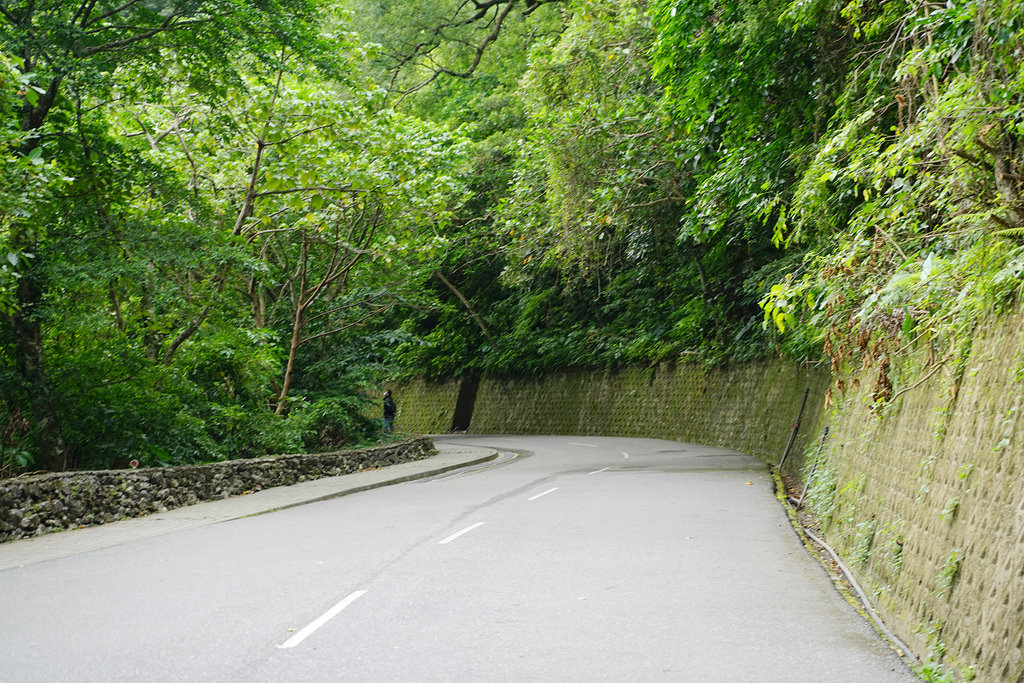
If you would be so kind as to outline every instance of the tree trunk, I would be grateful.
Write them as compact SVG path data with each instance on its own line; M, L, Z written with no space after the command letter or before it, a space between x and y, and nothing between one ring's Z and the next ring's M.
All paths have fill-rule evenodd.
M38 246L37 232L33 226L20 220L10 224L10 243L16 253L33 254L33 259L22 259L18 283L15 293L15 311L7 318L13 338L12 348L16 365L21 381L23 413L31 416L37 449L35 465L38 469L58 471L68 468L68 451L63 436L60 417L51 397L51 390L44 359L43 333L39 310L42 303L44 286ZM23 108L22 130L27 133L40 130L54 103L63 79L59 76L52 79L47 90L34 106L26 102ZM20 153L27 156L39 145L40 136L30 134L21 146ZM26 60L25 71L29 70L30 61Z
M466 308L472 318L476 323L491 345L492 348L496 350L499 348L497 342L488 329L482 319L476 312L469 301L438 269L433 272L437 278L453 292Z
M1014 141L1008 133L1003 133L1000 138L999 145L994 151L994 165L995 184L998 192L1006 203L1009 216L1009 221L1014 228L1024 226L1024 213L1021 209L1020 204L1021 198L1018 189L1018 183L1012 167L1012 161L1014 154Z
M23 273L16 291L17 309L9 318L14 340L14 354L28 410L22 411L31 415L36 436L37 456L35 465L38 469L58 471L68 468L68 454L58 413L52 401L49 380L45 369L42 328L38 316L38 309L42 296L42 286L38 279L37 264L32 263Z
M305 320L305 306L300 303L295 315L286 368L276 410L276 415L283 415L287 413L288 397L294 374L298 347L300 343Z
M302 333L305 322L307 309L314 297L310 297L307 289L308 281L308 262L310 245L307 234L303 233L299 264L300 269L299 278L299 290L295 302L295 309L292 334L289 346L288 358L275 412L278 416L286 414L288 409L288 398L294 374L298 348L302 339Z

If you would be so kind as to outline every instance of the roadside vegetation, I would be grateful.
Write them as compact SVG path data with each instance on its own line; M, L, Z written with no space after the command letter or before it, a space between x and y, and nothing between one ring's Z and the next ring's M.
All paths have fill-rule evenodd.
M874 397L882 405L903 388L886 372L891 357L910 345L932 348L935 365L954 365L981 317L1018 305L1024 280L1024 76L1024 9L1019 0L860 3L825 0L297 0L80 1L59 3L7 2L0 15L0 472L171 464L342 447L378 439L378 395L386 377L521 374L666 362L734 363L775 354L840 369L866 363L881 370Z

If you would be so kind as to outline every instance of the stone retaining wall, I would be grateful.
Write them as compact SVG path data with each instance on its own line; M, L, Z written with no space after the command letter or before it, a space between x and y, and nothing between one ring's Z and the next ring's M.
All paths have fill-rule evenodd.
M436 453L430 438L420 437L381 447L311 455L286 455L221 462L204 465L124 470L54 473L0 480L0 542L37 535L50 531L105 523L268 488L422 459Z
M484 377L480 384L470 431L482 433L527 433L573 435L612 435L670 439L736 449L775 464L782 457L805 392L809 392L803 426L787 468L799 471L804 442L814 441L809 429L819 416L830 377L826 370L773 362L759 362L711 370L700 364L666 364L653 368L632 368L608 372L572 372L549 377L542 382Z
M897 399L882 411L872 410L870 394L876 377L872 371L860 377L860 389L847 393L826 417L832 431L811 488L811 509L825 526L827 536L870 595L884 622L923 659L932 660L949 680L1024 682L1024 455L1022 403L1024 395L1024 324L1018 316L987 322L977 330L961 373L954 365L936 366L928 349L892 360L891 374Z
M449 432L451 428L460 385L458 380L437 381L416 380L394 384L394 395L398 410L396 425L397 431L423 434L444 434Z

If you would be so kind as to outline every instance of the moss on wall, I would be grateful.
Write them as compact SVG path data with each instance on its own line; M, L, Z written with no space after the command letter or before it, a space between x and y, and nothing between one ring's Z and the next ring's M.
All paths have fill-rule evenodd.
M436 434L446 433L450 430L457 400L460 382L456 380L438 381L414 380L414 381L395 383L392 387L398 410L396 422L396 430L403 433Z
M773 463L781 458L802 402L804 391L809 390L804 426L815 423L829 379L827 372L774 362L764 362L713 370L697 364L666 364L650 369L632 368L603 373L589 372L565 373L539 381L485 377L480 385L471 431L481 433L529 433L636 436L672 439L738 449ZM799 445L808 438L808 431L802 430ZM792 463L798 469L800 465L798 456Z
M479 383L470 430L474 433L621 435L675 439L738 449L775 464L782 457L806 390L809 394L801 433L785 469L799 473L804 443L817 441L811 431L821 411L830 375L821 369L799 367L779 362L764 362L713 370L697 364L664 364L654 368L631 368L606 372L570 372L538 379L483 377ZM444 382L411 382L395 387L399 403L399 429L405 432L443 433L449 430L459 387L458 380Z
M976 330L963 368L933 365L929 347L891 361L896 400L880 410L871 405L872 372L858 379L861 389L847 393L825 417L833 428L828 444L826 477L816 477L811 507L827 525L828 536L871 592L887 624L919 654L934 661L941 673L955 680L1016 681L1024 679L1024 508L1024 455L1020 438L1024 367L1021 319L1013 317L990 321Z

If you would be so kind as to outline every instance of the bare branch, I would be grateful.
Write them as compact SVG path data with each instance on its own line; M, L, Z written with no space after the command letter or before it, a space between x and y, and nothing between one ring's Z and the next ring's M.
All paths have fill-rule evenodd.
M503 23L514 3L510 1L503 9L499 11L495 18L492 30L484 38L477 46L475 52L473 60L468 68L460 72L442 68L441 73L456 77L465 78L469 77L476 69L479 64L488 45L493 42L498 38Z
M82 28L86 28L90 25L116 15L135 5L139 4L139 0L130 0L122 5L113 9L94 18L90 19L90 15L96 4L96 0L91 0L83 6L84 13L81 13L81 24ZM76 14L75 21L79 18Z
M71 25L78 23L80 18L82 19L83 27L89 16L96 4L97 0L85 0L79 7L71 21Z
M460 78L467 78L475 72L489 46L499 37L506 19L519 0L464 0L449 13L446 19L428 30L426 38L403 49L402 54L393 54L396 65L393 71L392 86L394 86L400 71L409 65L418 64L427 68L432 73L423 80L406 89L392 88L398 93L406 95L421 89L443 75ZM444 65L434 60L433 53L444 43L459 43L469 46L473 52L472 60L464 69ZM477 40L455 37L450 34L455 30L475 27L488 31ZM525 0L524 16L530 15L541 6L561 2L565 0Z
M340 327L311 336L302 339L298 342L300 345L314 340L320 338L336 334L351 328L358 326L367 320L383 313L397 305L397 302L393 302L385 306L372 311L358 320L348 323Z
M188 30L214 21L215 17L211 16L201 19L182 21L175 21L173 14L161 24L153 27L115 27L109 26L98 29L93 29L89 32L95 34L114 28L125 30L139 30L139 34L131 37L102 44L73 50L74 55L79 58L86 57L102 53L117 52L139 43L144 42L157 35L174 31Z
M381 298L389 293L386 291L381 291L360 301L342 304L321 313L314 315L308 317L307 322L312 323L331 316L344 310L366 305L373 301Z
M318 126L300 131L286 138L279 140L266 143L270 146L285 144L301 137L324 129L333 128L335 124L323 124L325 125Z
M462 303L490 343L493 349L498 349L498 344L484 323L482 319L476 312L468 300L439 270L435 270L434 275L447 287L451 290Z
M170 365L177 350L186 340L198 331L206 320L216 304L219 297L224 290L228 279L226 269L220 273L218 285L209 303L176 338L172 341L167 350L164 357L163 365Z
M269 190L255 193L254 197L258 198L270 196L293 194L297 193L308 192L342 193L355 194L359 194L362 190L346 187L318 186L310 186L308 187L298 187L276 190Z

